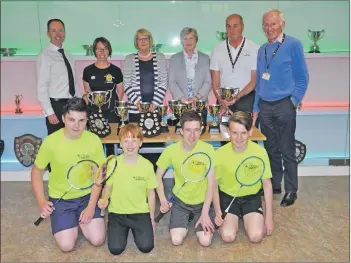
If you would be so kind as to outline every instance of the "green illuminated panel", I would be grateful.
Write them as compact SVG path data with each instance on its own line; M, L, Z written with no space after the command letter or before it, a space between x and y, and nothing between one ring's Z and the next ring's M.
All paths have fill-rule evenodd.
M133 39L135 31L142 27L149 29L152 33L156 43L160 43L165 45L160 51L166 53L173 53L181 50L181 46L176 43L182 28L188 26L196 28L199 36L198 49L209 54L212 49L219 41L216 37L216 31L225 31L225 17L231 13L238 13L243 16L245 25L244 35L260 45L264 43L266 39L261 26L263 13L270 8L279 8L284 12L287 23L285 32L301 40L307 53L313 42L308 36L308 30L325 30L325 36L318 43L322 52L349 52L349 1L185 1L86 1L7 1L1 3L1 47L12 47L21 48L17 55L37 55L42 48L46 47L49 41L46 34L46 22L51 18L60 18L65 22L67 35L64 47L69 50L75 55L84 55L85 51L80 45L91 44L96 37L103 36L110 40L115 54L134 52Z

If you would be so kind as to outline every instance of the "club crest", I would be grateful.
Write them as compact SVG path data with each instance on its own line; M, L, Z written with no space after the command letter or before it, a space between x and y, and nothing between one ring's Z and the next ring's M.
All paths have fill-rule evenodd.
M16 157L21 164L26 167L33 165L37 155L40 147L42 143L42 139L31 134L24 134L24 135L17 137L15 137L14 142L14 149Z

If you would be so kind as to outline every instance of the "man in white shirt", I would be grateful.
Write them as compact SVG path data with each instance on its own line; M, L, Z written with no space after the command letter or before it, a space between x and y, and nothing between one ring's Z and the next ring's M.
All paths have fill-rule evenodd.
M212 77L212 88L221 106L221 113L228 108L233 112L240 110L251 113L252 112L255 95L256 77L257 51L258 53L259 46L254 43L243 36L244 27L243 18L238 14L232 14L227 17L226 22L226 27L227 39L218 44L212 51L210 68ZM228 102L221 99L218 95L219 87L226 87L239 88L240 92L236 98Z
M71 98L75 96L79 96L79 92L76 87L74 74L75 70L74 60L72 55L62 49L62 44L65 39L65 24L59 19L50 19L47 24L47 34L50 39L50 43L48 47L43 50L39 55L36 62L37 74L37 90L38 98L45 116L46 116L46 124L48 132L48 135L64 127L64 124L62 120L62 109L65 103Z

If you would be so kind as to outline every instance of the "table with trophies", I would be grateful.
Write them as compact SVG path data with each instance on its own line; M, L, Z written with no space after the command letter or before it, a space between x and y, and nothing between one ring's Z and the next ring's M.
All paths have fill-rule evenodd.
M179 120L186 111L194 110L199 114L203 121L201 140L211 142L229 141L228 122L230 115L228 111L223 114L221 120L219 120L220 104L213 104L207 105L207 100L197 100L193 102L188 102L184 103L176 100L170 100L167 105L159 105L151 112L151 104L147 102L141 102L137 125L141 128L144 136L144 143L161 143L174 142L182 139L180 132L180 124ZM120 117L120 123L108 123L101 113L101 108L104 104L109 103L109 92L90 92L88 98L90 102L98 106L100 112L91 114L89 117L90 124L89 129L100 137L104 144L117 144L120 142L119 137L119 129L128 123L128 102L124 101L118 101L114 109L116 114ZM224 87L219 89L220 94L223 99L228 101L237 96L238 92L237 88ZM250 140L259 141L267 139L255 126ZM209 113L212 117L212 121L208 122L207 114Z

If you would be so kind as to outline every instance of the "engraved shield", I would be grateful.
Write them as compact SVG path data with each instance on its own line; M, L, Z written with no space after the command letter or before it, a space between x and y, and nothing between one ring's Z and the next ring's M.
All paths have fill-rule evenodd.
M40 147L42 143L42 139L31 134L24 134L24 135L17 137L15 137L14 142L14 149L16 157L21 164L26 167L33 165L37 155Z
M296 152L296 159L298 164L302 162L304 159L306 155L307 149L306 145L301 142L297 140L295 140Z

